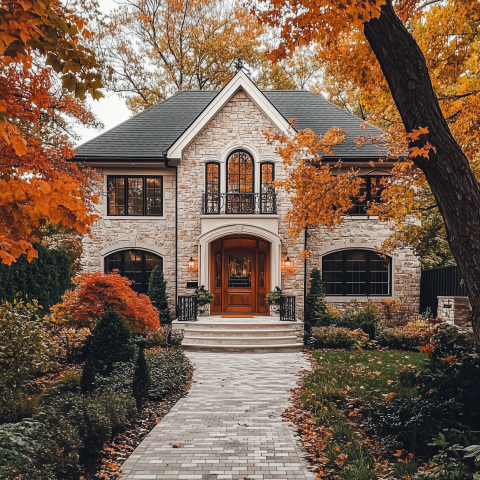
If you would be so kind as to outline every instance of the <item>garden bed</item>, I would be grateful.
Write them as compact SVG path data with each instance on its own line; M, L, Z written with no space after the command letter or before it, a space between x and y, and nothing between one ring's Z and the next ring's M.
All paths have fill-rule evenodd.
M395 350L316 351L311 354L313 372L306 373L299 388L293 391L294 407L287 409L284 415L286 420L296 424L314 471L320 479L368 480L381 479L478 480L480 476L480 385L480 360L473 347L472 338L447 325L443 325L435 331L421 353Z

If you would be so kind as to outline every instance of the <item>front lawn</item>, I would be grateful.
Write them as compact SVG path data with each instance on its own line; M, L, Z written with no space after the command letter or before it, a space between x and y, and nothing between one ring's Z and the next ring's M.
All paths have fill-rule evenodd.
M320 367L306 379L305 386L317 401L330 400L342 397L351 396L364 401L382 399L392 393L398 396L410 397L416 394L415 389L402 386L397 377L399 371L404 367L411 367L420 368L427 356L422 353L399 351L391 351L331 352L317 352L312 354Z

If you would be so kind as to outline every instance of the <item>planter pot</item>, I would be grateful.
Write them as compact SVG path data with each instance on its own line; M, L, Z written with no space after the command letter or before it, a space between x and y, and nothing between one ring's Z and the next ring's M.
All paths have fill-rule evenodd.
M199 317L203 317L211 315L210 314L210 304L206 304L208 305L197 306L197 312Z
M280 317L280 305L276 304L270 304L270 316L275 317Z

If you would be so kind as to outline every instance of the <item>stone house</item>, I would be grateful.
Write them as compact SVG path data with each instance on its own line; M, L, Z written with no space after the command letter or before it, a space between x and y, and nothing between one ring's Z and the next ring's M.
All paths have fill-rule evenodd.
M203 285L215 295L210 313L268 314L265 294L279 286L285 294L296 295L296 314L302 319L305 288L310 270L315 267L321 268L328 301L343 304L348 301L400 297L415 307L419 302L420 263L410 250L405 249L385 258L374 252L391 233L385 224L365 215L365 202L378 199L381 177L389 174L392 165L385 161L380 169L370 167L369 162L378 158L378 148L373 145L355 147L355 137L366 134L361 128L362 120L309 91L260 91L241 70L221 91L188 91L179 93L137 115L79 147L76 152L76 159L95 169L101 178L96 184L101 200L95 211L102 218L93 226L93 235L84 239L82 264L85 271L111 271L115 268L134 281L133 287L140 292L147 291L150 271L160 263L168 283L168 294L174 309L178 295L191 294L197 286ZM352 213L333 232L323 228L308 231L307 248L312 253L306 262L299 255L305 248L305 234L291 239L285 217L292 205L286 192L273 186L273 181L286 176L286 168L265 135L266 130L288 131L290 118L296 118L295 129L309 128L319 135L336 125L347 131L348 137L328 159L334 162L341 158L344 165L359 168L364 178L364 186ZM374 134L379 130L368 126L367 133Z

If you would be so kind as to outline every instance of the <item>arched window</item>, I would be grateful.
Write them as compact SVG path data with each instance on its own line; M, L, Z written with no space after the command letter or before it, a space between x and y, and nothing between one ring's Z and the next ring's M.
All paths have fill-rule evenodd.
M363 250L344 250L324 256L322 262L322 277L326 295L375 296L387 296L391 295L391 257L383 257L373 251Z
M252 158L249 153L243 150L236 150L230 154L227 160L227 213L235 214L238 213L254 213L254 163Z
M139 293L146 293L148 289L150 275L156 265L163 267L163 258L152 253L141 250L131 250L125 250L113 253L109 255L105 258L105 273L109 273L116 269L122 275L135 282L130 285L132 289Z

